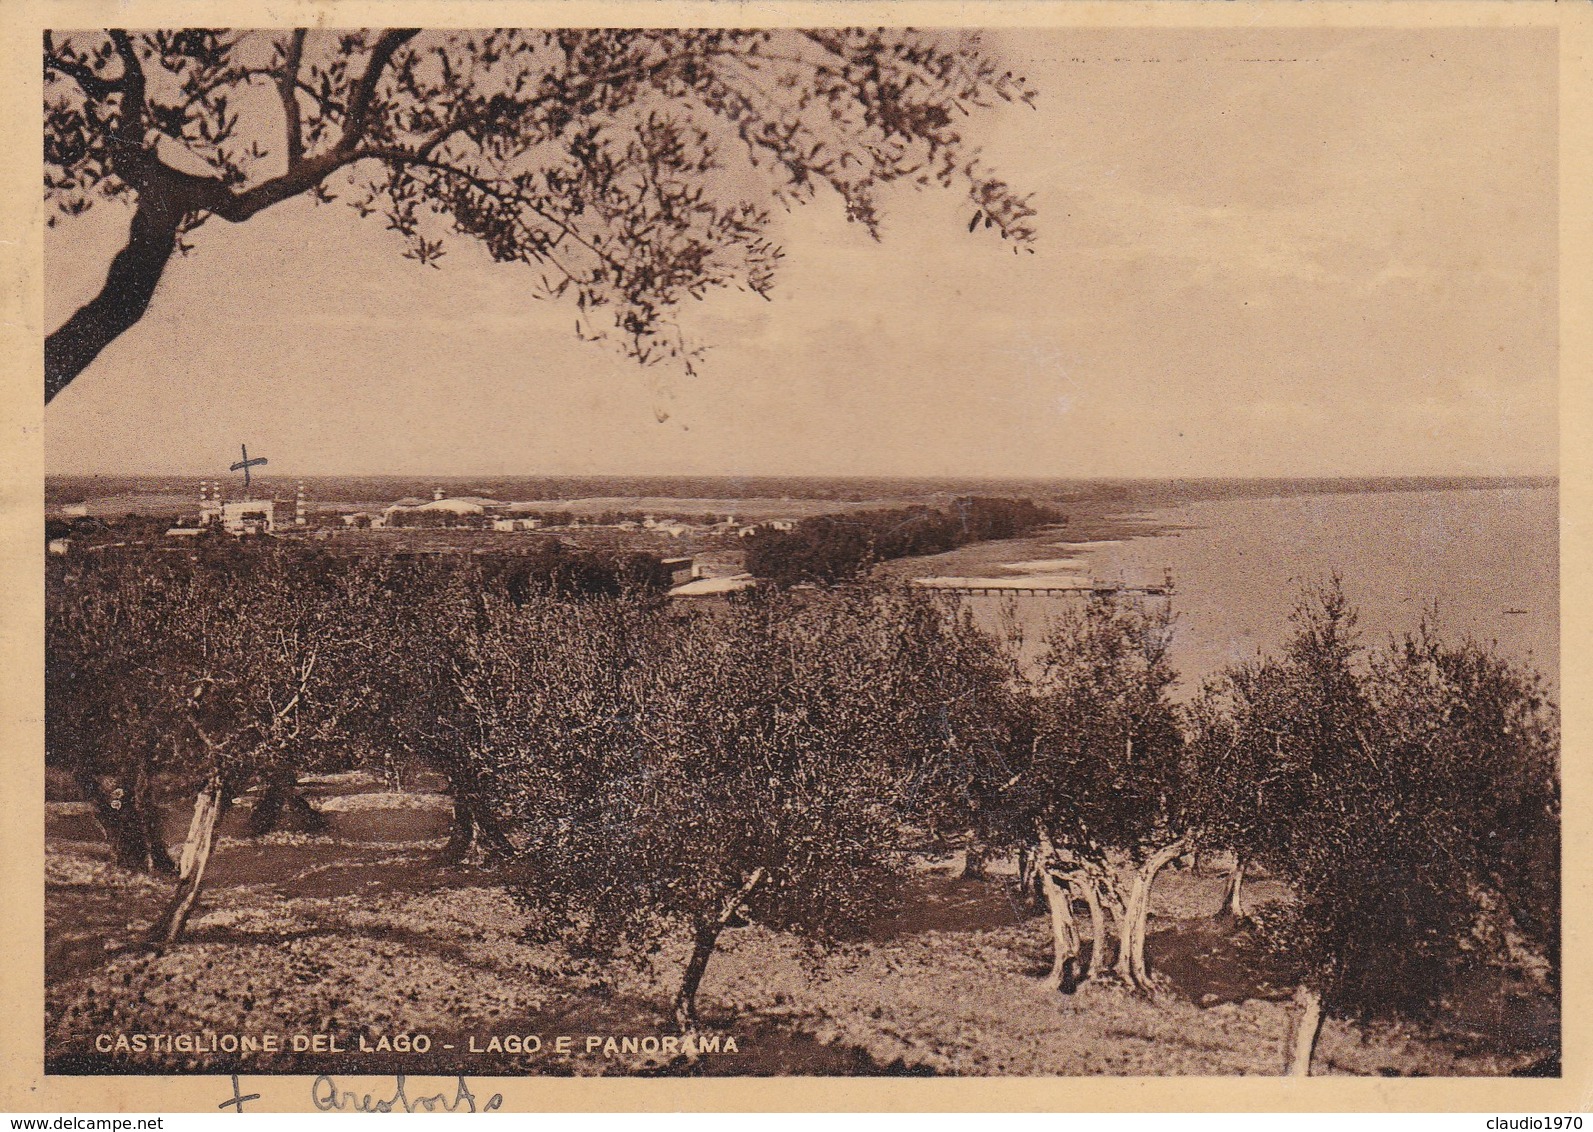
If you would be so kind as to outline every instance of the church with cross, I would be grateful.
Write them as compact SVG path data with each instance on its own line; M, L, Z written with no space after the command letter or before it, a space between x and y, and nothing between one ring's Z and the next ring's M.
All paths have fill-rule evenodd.
M226 499L220 481L203 481L200 486L198 529L219 528L235 536L273 534L284 528L305 525L305 499L302 483L292 504L279 500L254 498L252 470L268 464L266 457L249 457L246 446L241 446L242 459L232 464L229 470L243 473L242 499Z
M226 500L220 494L218 485L210 485L216 494L201 494L199 517L201 527L217 526L232 535L273 534L279 527L278 513L283 505L274 500Z

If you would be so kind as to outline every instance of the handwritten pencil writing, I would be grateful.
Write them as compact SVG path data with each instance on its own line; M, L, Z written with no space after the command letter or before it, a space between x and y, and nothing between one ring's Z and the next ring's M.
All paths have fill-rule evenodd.
M222 1110L232 1107L235 1113L242 1113L246 1102L260 1099L260 1093L253 1093L245 1095L241 1094L238 1074L232 1074L231 1079L233 1093L232 1097L220 1103L217 1107Z
M492 1093L478 1109L476 1096L470 1090L463 1075L456 1077L456 1089L451 1100L445 1092L411 1098L407 1095L405 1074L396 1074L393 1094L385 1099L376 1099L374 1094L341 1089L333 1076L323 1074L316 1078L311 1087L312 1102L319 1111L371 1112L492 1112L502 1107L502 1094Z

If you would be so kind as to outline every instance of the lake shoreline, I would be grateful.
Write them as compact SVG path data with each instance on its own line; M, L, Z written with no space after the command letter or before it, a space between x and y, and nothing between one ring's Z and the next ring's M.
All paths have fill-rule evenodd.
M1171 656L1188 690L1231 665L1278 653L1285 644L1294 607L1314 588L1337 578L1359 616L1358 639L1366 648L1382 647L1416 629L1425 615L1446 639L1471 638L1543 677L1549 695L1557 695L1560 675L1557 490L1514 487L1484 491L1377 492L1207 500L1162 509L1138 508L1093 514L1017 539L966 547L948 554L891 563L899 578L963 578L992 592L964 598L992 627L1002 602L1014 602L1033 639L1043 638L1048 620L1063 608L1054 594L1006 599L1001 589L1054 585L1066 590L1088 583L1158 584L1169 570L1176 589L1172 603L1177 619Z
M935 555L917 556L889 561L876 568L877 576L893 579L964 578L1020 579L1032 576L1034 571L1018 568L1017 564L1078 556L1092 544L1122 541L1175 533L1180 527L1156 518L1152 512L1143 510L1102 510L1079 515L1069 514L1066 523L1047 526L1018 538L977 542Z

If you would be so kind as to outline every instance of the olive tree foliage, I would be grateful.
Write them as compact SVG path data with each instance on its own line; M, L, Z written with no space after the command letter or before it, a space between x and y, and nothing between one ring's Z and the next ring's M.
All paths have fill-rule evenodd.
M1537 676L1472 641L1444 643L1428 623L1382 650L1362 646L1353 609L1336 579L1307 593L1293 615L1294 631L1281 657L1238 668L1210 685L1191 714L1191 809L1199 810L1214 842L1264 863L1293 889L1294 900L1258 915L1258 927L1280 966L1300 987L1290 1072L1306 1074L1323 1011L1356 1018L1425 1018L1437 1011L1483 965L1545 968L1555 978L1559 954L1558 717Z
M157 776L171 766L175 752L163 670L165 629L155 624L172 616L177 606L172 593L183 589L179 575L159 561L134 569L126 556L110 551L70 564L57 560L48 563L46 591L46 763L68 772L92 806L119 866L155 874L175 876L177 867L164 845L156 787Z
M488 623L490 603L506 599L501 587L493 587L477 566L421 560L404 563L384 578L376 615L382 631L374 635L361 672L364 709L352 733L369 753L372 762L390 774L420 768L445 776L453 803L452 832L439 860L448 865L471 860L502 860L514 850L503 823L484 799L481 783L490 736L479 714L468 701L472 643Z
M198 591L186 597L174 618L167 677L194 755L188 774L202 778L184 848L179 889L151 935L160 943L176 942L196 906L221 819L236 793L254 783L269 787L323 765L341 766L346 757L345 720L362 709L359 685L344 678L367 653L374 624L370 615L376 590L368 575L385 569L384 564L309 556L297 562L288 551L264 551L240 573L224 580L197 573Z
M179 939L198 901L221 821L236 795L252 786L277 787L304 771L343 763L345 721L362 709L359 684L344 677L361 667L372 626L373 575L387 569L383 564L340 560L268 546L247 551L228 546L223 553L170 556L106 554L52 581L47 641L49 746L90 778L107 772L138 787L124 803L152 870L172 873L149 780L157 773L195 794L193 815L177 867L177 890L150 936L159 944ZM119 827L112 831L118 845L132 835Z
M1546 962L1545 977L1558 981L1561 953L1560 733L1558 709L1537 670L1510 661L1475 641L1446 642L1426 623L1384 655L1374 656L1372 673L1387 742L1398 751L1397 762L1421 770L1408 785L1411 808L1433 815L1427 819L1447 855L1452 853L1484 918L1469 958L1490 958L1517 950L1517 940L1502 937L1507 931Z
M197 29L44 34L45 190L58 215L75 216L107 196L133 205L128 243L112 262L103 290L46 339L46 402L143 315L170 257L213 219L238 224L291 197L343 200L401 237L409 259L435 266L454 237L476 240L496 261L526 264L530 295L571 299L580 335L611 340L643 364L672 359L689 370L701 349L683 339L675 315L682 302L722 287L769 295L780 256L771 210L833 191L850 219L879 235L881 190L892 184L961 187L969 196L972 226L992 228L1019 250L1034 239L1027 199L986 168L964 134L971 110L1034 97L1028 86L984 53L973 32L838 28L820 29L297 30L274 32Z
M521 841L509 874L537 932L570 934L580 947L601 954L653 954L675 934L690 941L673 1013L682 1029L697 1024L696 994L722 932L749 920L823 942L855 933L895 900L908 825L925 796L920 768L946 751L945 706L924 676L948 654L903 647L904 638L921 642L939 611L925 612L928 597L867 588L759 596L714 606L642 608L625 600L569 605L498 606L479 642L481 658L472 692L493 734L494 767L486 777L501 805L516 815Z
M1190 737L1184 803L1187 812L1198 816L1204 832L1203 847L1230 852L1234 861L1220 911L1236 920L1244 918L1242 883L1248 866L1273 865L1276 857L1274 835L1286 815L1292 789L1283 750L1284 737L1292 732L1295 707L1281 662L1270 658L1232 665L1206 684L1195 701L1186 708L1186 726Z
M931 852L966 847L964 877L977 876L986 849L1004 846L1007 824L1001 791L1013 776L1013 751L1028 751L1032 738L1032 712L1019 660L1021 646L1005 629L1019 630L1015 622L992 634L977 626L970 606L942 596L940 600L921 599L906 607L897 634L898 646L907 662L892 671L901 684L896 694L919 706L912 720L921 757L916 761L903 804L916 829L926 835L926 846Z
M654 612L663 595L656 558L643 555L608 559L559 553L507 559L410 560L395 563L382 576L374 615L383 629L373 636L360 675L362 709L349 734L368 764L391 776L422 769L445 776L453 802L452 831L439 863L500 863L515 852L507 816L482 780L493 771L495 755L492 681L483 684L482 668L494 654L483 645L508 616L545 648L567 647L571 662L591 652L586 643L565 640L551 630L563 612L580 621L602 606L599 597L626 598L619 607ZM547 654L548 672L556 677L562 662L557 654ZM551 693L545 703L562 702Z

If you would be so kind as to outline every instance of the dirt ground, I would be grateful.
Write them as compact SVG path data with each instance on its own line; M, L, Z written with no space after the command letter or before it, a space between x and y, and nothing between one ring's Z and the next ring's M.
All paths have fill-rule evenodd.
M158 914L168 887L110 866L92 819L78 803L49 804L46 867L46 1056L50 1072L306 1072L560 1074L1270 1075L1281 1072L1289 1029L1288 988L1271 985L1241 926L1213 918L1224 885L1221 872L1167 870L1157 884L1148 949L1162 989L1153 998L1094 983L1069 996L1043 990L1049 934L1045 921L1016 903L1010 876L958 880L954 861L928 864L907 880L901 911L874 924L863 940L823 951L755 926L727 933L701 987L704 1031L721 1049L686 1057L664 1045L668 1004L685 956L677 944L642 962L601 965L522 938L523 916L491 870L435 865L447 829L448 801L440 794L389 792L360 779L318 783L314 801L331 819L328 833L242 837L242 812L230 815L190 937L162 955L128 943ZM1498 1075L1542 1070L1559 1048L1556 1003L1502 983L1471 994L1443 1032L1360 1028L1330 1018L1319 1043L1315 1072L1364 1075ZM1247 885L1247 898L1259 903L1287 896L1263 879ZM225 1052L233 1036L283 1048ZM159 1050L133 1051L134 1035L160 1035ZM428 1039L425 1052L387 1049L419 1035ZM171 814L171 837L180 837L185 815Z

